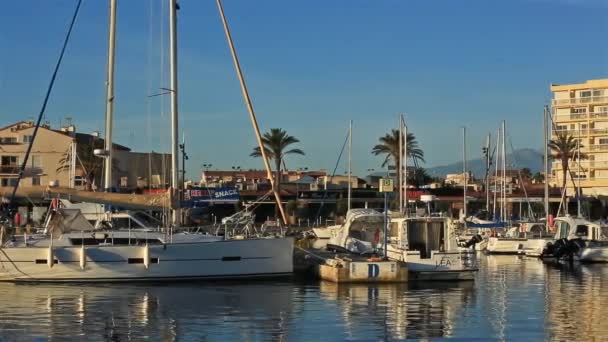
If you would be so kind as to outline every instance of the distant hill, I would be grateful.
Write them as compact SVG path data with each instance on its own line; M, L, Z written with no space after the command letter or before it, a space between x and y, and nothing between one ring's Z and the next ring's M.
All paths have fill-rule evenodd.
M527 148L516 150L512 153L507 155L507 169L519 169L527 167L534 173L543 170L543 154L536 150ZM427 169L429 175L437 177L443 177L447 174L454 173L461 173L463 168L462 161L442 166L432 167ZM467 164L467 168L473 173L475 177L483 177L485 174L485 160L479 159L468 160ZM495 164L492 169L494 171Z

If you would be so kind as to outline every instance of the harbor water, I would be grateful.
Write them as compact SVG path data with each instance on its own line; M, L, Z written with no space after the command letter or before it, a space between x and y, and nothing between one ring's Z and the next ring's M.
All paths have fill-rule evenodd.
M0 341L88 340L95 341L282 341L406 340L410 339L500 341L590 340L597 341L608 340L608 267L604 265L582 265L564 266L546 265L538 260L511 256L481 256L479 273L475 282L456 282L412 283L401 285L338 285L326 282L312 282L300 280L262 281L244 283L216 282L161 285L30 285L0 284Z

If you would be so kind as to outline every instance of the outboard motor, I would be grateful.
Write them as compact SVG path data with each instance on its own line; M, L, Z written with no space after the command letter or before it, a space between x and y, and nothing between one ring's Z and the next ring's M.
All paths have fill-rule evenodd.
M481 236L482 235L476 234L478 235L475 235L468 241L464 244L464 247L468 248L475 245L475 244L480 242L484 240L483 239Z

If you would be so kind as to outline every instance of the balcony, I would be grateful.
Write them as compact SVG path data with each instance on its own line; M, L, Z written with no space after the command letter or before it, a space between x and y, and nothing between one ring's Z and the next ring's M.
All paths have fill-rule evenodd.
M598 145L590 145L586 147L591 151L608 151L608 144L600 144Z
M590 112L588 113L580 113L558 114L554 114L552 119L556 122L560 122L574 120L598 119L608 119L608 112Z
M0 174L5 175L17 175L19 172L20 166L16 165L1 165L0 168Z
M0 174L3 175L15 175L15 176L19 174L20 166L18 165L1 165L0 168ZM24 177L28 177L37 176L43 175L44 173L43 169L40 167L26 167L24 171Z
M583 97L563 99L553 99L553 106L565 106L585 104L589 104L608 103L608 96L591 96L587 97Z
M586 128L584 129L557 129L553 131L556 134L554 135L564 134L572 136L579 136L587 135L587 134L589 130Z

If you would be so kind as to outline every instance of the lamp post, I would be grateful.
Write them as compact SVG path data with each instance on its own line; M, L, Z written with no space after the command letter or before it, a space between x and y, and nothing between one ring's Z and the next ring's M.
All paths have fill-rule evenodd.
M182 186L180 198L183 203L184 197L184 196L186 185L185 187L186 182L185 178L186 170L186 166L185 161L189 159L187 154L185 150L185 140L183 140L183 141L179 146L182 156Z

